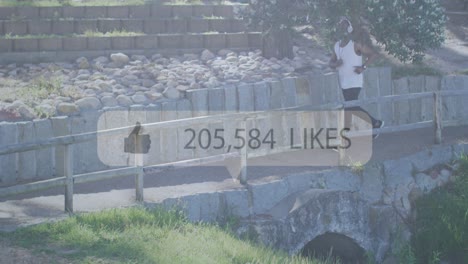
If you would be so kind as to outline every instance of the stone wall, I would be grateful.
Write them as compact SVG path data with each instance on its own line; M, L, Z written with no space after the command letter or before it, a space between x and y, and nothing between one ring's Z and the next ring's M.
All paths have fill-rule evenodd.
M200 52L205 49L216 51L227 48L234 50L253 50L262 47L262 40L259 30L247 29L246 23L242 19L236 18L234 14L247 5L172 5L153 4L149 5L121 6L74 6L52 7L30 7L26 6L12 7L0 7L0 63L4 64L15 63L33 63L75 59L79 57L90 57L109 54L110 51L132 54L145 54L158 53L164 55L170 55ZM110 32L114 34L102 35Z
M232 112L259 111L304 105L318 105L342 101L336 74L319 75L311 74L301 77L284 79L277 82L264 82L252 84L243 84L211 89L187 90L185 98L178 100L167 100L156 104L142 105L135 105L128 108L119 107L111 108L104 107L98 111L93 110L81 111L77 116L53 118L29 122L0 124L0 145L4 146L16 143L33 142L41 138L95 131L97 127L97 121L102 112L119 110L128 113L142 110L147 113L143 123L148 123ZM366 72L365 83L361 98L370 98L384 95L437 90L468 89L468 76L446 76L442 78L428 77L410 77L392 81L390 68L373 68ZM57 169L60 165L60 156L57 149L51 149L0 156L0 184L4 186L35 179L45 179L60 176ZM374 115L384 120L388 126L432 120L432 98L425 100L418 99L411 102L400 102L392 104L364 106ZM95 140L93 142L78 144L75 150L75 174L108 169L98 158ZM455 97L444 100L444 120L468 118L467 106L463 104L463 99ZM165 157L166 162L179 160L181 155L176 152L166 153L164 147L159 155ZM171 145L167 142L177 142L177 133L164 138L166 145ZM327 122L336 122L336 117L331 116ZM270 121L280 127L281 123ZM226 126L231 125L226 121Z

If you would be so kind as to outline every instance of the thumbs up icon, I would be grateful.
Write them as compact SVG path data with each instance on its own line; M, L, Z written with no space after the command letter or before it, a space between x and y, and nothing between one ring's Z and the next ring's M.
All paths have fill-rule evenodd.
M136 121L136 125L128 137L124 138L124 152L126 153L139 154L147 154L149 151L151 143L150 136L149 134L144 134L140 135L139 133L141 129L141 123Z

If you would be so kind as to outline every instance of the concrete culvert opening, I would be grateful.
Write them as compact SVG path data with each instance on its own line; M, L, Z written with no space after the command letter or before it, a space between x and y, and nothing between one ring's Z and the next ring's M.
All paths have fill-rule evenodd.
M366 263L365 250L361 247L352 239L344 235L339 234L335 233L326 233L317 237L305 245L301 252L302 256L306 257L322 259L326 259L330 257L333 260L339 259L341 264L357 264Z

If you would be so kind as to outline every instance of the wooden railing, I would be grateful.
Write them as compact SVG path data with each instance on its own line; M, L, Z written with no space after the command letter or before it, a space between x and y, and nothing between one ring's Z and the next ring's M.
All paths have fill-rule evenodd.
M137 203L144 200L143 192L144 186L144 174L141 154L135 154L135 166L103 171L74 175L73 164L73 144L92 141L99 135L109 135L121 133L123 129L127 131L134 127L130 126L75 135L62 136L34 142L10 145L0 147L0 155L4 155L59 146L64 146L64 176L56 178L8 187L0 188L0 197L5 197L57 187L65 186L65 212L73 213L73 204L74 184L97 181L135 175L135 195ZM381 128L374 131L378 133L386 133L406 131L421 128L434 127L434 142L439 145L442 141L442 127L447 126L465 125L467 120L442 120L442 97L455 96L468 96L468 90L452 90L448 91L429 92L399 95L392 95L375 98L314 106L304 106L274 110L272 111L299 111L342 110L346 107L385 103L426 98L433 98L433 120L409 124ZM222 160L232 157L240 157L240 174L238 180L243 184L247 184L247 160L250 158L293 151L290 147L281 147L265 152L249 153L245 147L234 153L221 154L212 156L157 165L151 168L179 167L199 165ZM211 116L198 117L146 124L141 125L145 128L179 128L214 121L226 121L241 120L245 128L247 120L264 117L271 114L271 110L262 112L248 112ZM344 110L338 117L338 128L343 127L344 123ZM350 137L358 136L362 133L370 134L368 131L350 133ZM344 152L340 150L340 160L344 159Z

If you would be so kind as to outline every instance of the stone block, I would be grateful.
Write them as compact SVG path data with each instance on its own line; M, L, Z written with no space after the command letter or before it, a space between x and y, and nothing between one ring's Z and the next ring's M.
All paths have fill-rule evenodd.
M144 32L144 20L130 19L125 19L121 20L121 29L125 31L132 32Z
M62 41L62 39L60 38L42 38L44 39L39 39L39 51L58 51L63 50Z
M0 155L0 168L2 168L0 171L0 185L11 185L17 182L17 168L16 163L17 155L15 152L14 154ZM18 131L17 124L13 123L0 122L0 145L5 146L14 144L18 143Z
M414 181L412 176L415 172L412 162L408 159L404 159L394 160L388 160L383 162L384 182L386 187L392 188L396 188L399 184L407 186Z
M410 105L410 111L409 113L410 123L414 123L421 122L422 120L422 99L415 99L409 101ZM418 76L414 77L409 77L408 79L409 89L409 93L419 93L424 91L425 81L425 80L424 76Z
M75 158L75 164L77 164L77 167L75 167L75 173L82 173L93 172L102 170L107 169L107 166L102 163L100 158L99 158L97 145L98 147L97 137L93 137L91 141L79 144L77 145L81 145L75 152L75 153L79 152L79 156ZM89 111L81 113L81 117L76 117L76 119L82 119L75 123L72 122L72 132L73 134L89 132L93 132L97 130L97 122L99 117L101 113L96 111ZM79 128L75 125L82 125Z
M408 101L404 101L396 102L394 104L394 119L396 124L400 125L409 123L409 116L408 114L410 110L410 105ZM408 79L406 78L400 78L402 79L394 80L393 83L393 94L395 95L404 94L409 94Z
M253 89L252 85L246 84L242 84L244 85L239 85L237 88L237 94L239 106L239 112L245 112L254 111L254 96Z
M266 111L270 109L270 102L271 96L270 91L271 93L270 86L265 82L262 82L254 84L254 107L255 111Z
M228 86L223 87L224 91L224 100L225 109L226 113L229 113L238 112L238 106L237 89L236 87L232 85L228 85Z
M155 165L160 164L161 160L161 140L160 133L159 129L155 128L150 128L148 132L151 136L151 147L147 156L147 161L146 161L148 165ZM154 105L149 105L145 108L146 118L146 122L149 124L156 123L161 121L161 105L156 104Z
M11 19L12 15L16 16L16 8L14 7L0 7L0 20L6 20Z
M63 6L62 9L62 14L64 18L73 18L78 19L83 18L85 17L85 13L86 11L84 6Z
M287 78L282 80L283 88L283 96L284 100L283 103L283 107L293 107L297 106L296 82L296 78Z
M354 174L349 171L343 171L334 169L336 170L330 170L323 173L324 184L326 189L338 190L351 191L358 191L360 187L361 181L359 176Z
M99 20L98 21L98 31L101 32L108 32L119 31L122 29L121 20L117 19L101 19Z
M158 40L157 36L136 36L135 39L135 48L138 49L153 49L158 48Z
M61 35L70 35L74 33L75 32L74 23L75 25L74 21L70 20L57 20L52 22L52 34Z
M208 105L208 90L206 89L200 89L196 90L190 90L186 92L187 97L190 101L192 106L192 111L193 111L192 115L195 117L205 116L208 115L209 108Z
M213 115L220 114L224 113L225 108L224 103L225 103L224 90L223 88L217 88L215 89L209 89L208 92L208 101L209 115Z
M28 23L25 21L4 21L3 25L5 34L18 35L24 35L28 33Z
M249 46L248 35L243 33L228 33L230 34L226 34L227 42L227 48L246 48Z
M323 92L322 94L324 84L323 80L324 78L322 74L314 73L310 73L307 77L309 81L309 88L311 96L311 104L314 105L319 105L324 103L325 101L324 96Z
M233 6L227 5L215 5L213 15L216 16L226 18L232 18L234 17L234 13Z
M331 73L327 74L323 74L323 88L322 92L324 93L325 97L325 103L334 103L339 102L345 100L342 96L341 88L338 79L338 75L335 73Z
M214 6L210 5L200 5L196 6L193 6L193 11L192 15L195 17L209 17L213 16L214 12Z
M128 18L129 16L129 7L127 6L108 6L107 9L107 17L110 18Z
M149 7L146 5L138 5L136 6L130 6L129 9L129 18L141 19L150 17L151 15L151 8L147 8Z
M13 40L11 39L0 39L0 52L12 52L13 50Z
M425 121L433 120L433 97L423 99L421 113L422 111L422 119ZM425 82L424 91L427 92L434 92L440 90L440 88L441 78L433 76L425 76Z
M379 86L380 96L387 96L392 94L392 75L391 68L389 67L382 67L384 68L379 68ZM394 125L393 110L393 104L391 103L382 103L379 107L380 114L380 118L385 121L386 126L390 126Z
M55 19L63 17L62 14L62 8L60 7L39 7L39 15L41 19Z
M422 151L407 157L408 160L411 160L413 165L416 172L423 172L437 165L442 164L449 162L455 158L452 152L452 148L449 146L433 146L430 150Z
M180 160L185 160L192 159L194 154L192 149L185 149L185 145L190 141L191 134L185 132L185 129L192 127L190 126L188 127L179 127L177 130L177 160L182 161ZM192 117L192 107L190 101L185 99L177 101L177 119L184 119Z
M42 20L38 21L28 21L28 33L34 35L45 34L47 35L52 34L52 22L50 21L45 20Z
M185 47L183 48L190 49L203 49L204 47L204 39L203 35L199 34L187 34L185 35L184 36L184 41Z
M174 129L173 128L169 129L161 129L161 158L163 162L173 162L177 161L177 151L178 141L177 133L174 133ZM170 102L165 102L161 104L161 121L169 121L177 119L177 103L174 101L168 101Z
M466 100L467 96L445 96L442 102L443 108L442 115L444 120L460 120L466 113L467 108L466 105ZM443 76L441 84L441 90L463 90L465 86L464 76Z
M166 31L165 33L171 34L182 33L186 33L187 31L187 20L185 19L169 19L171 20L166 20Z
M361 187L359 190L362 198L363 198L371 203L377 203L381 198L383 190L383 184L384 178L382 174L382 170L381 165L377 164L370 164L365 166L361 176Z
M103 18L107 17L107 7L105 6L86 6L85 9L84 18L92 18L96 19L99 18Z
M222 193L224 196L225 206L234 216L245 217L249 216L249 210L248 191L244 189L239 189L235 190L232 190L226 191Z
M88 50L108 50L112 49L112 37L88 37L87 39L88 45L87 43Z
M158 34L165 33L166 31L166 25L165 20L159 19L145 19L144 22L144 33L149 34Z
M18 17L25 19L32 19L37 20L39 17L40 19L40 14L39 7L31 6L18 6L15 11L15 15Z
M82 19L84 20L76 20L75 23L75 33L80 34L82 34L86 32L87 31L98 31L98 20L89 20Z
M121 36L123 37L112 37L111 40L112 44L112 48L115 50L130 50L135 48L135 38L133 37L127 37Z
M281 82L277 81L273 82L270 82L270 101L269 106L270 104L270 109L278 109L283 108L283 86Z
M216 50L218 50L226 48L226 35L224 34L218 34L214 33L216 34L204 34L204 44L205 48L213 51Z
M160 35L159 34L158 39L159 48L164 49L178 49L182 48L184 44L183 41L183 35Z
M167 5L152 5L151 8L151 17L156 19L171 18L172 16L172 7Z
M285 181L275 181L271 182L258 184L251 184L250 186L253 197L252 202L253 200L253 211L258 214L265 213L271 209L282 200L288 196L289 196L287 182Z
M63 50L68 51L82 51L87 49L87 38L83 37L77 37L73 38L72 37L68 38L63 38L62 40L63 46Z
M18 174L18 178L20 181L25 180L30 180L35 178L36 174L36 160L35 151L28 151L24 152L18 153L18 169L17 167ZM18 143L31 143L36 141L35 136L33 122L21 122L17 123L18 135Z
M177 18L188 18L192 17L192 5L173 5L172 8L172 17Z
M13 40L14 50L16 52L31 52L38 51L39 45L39 40L37 39L15 39Z
M246 22L242 20L238 19L235 19L231 20L231 32L235 32L233 33L240 32L246 32L248 30L246 24Z
M260 33L248 33L249 45L252 48L261 48L263 42L262 37Z
M311 100L310 87L308 79L304 77L298 77L296 80L296 85L297 105L300 106L305 105L309 105L311 104Z
M210 31L218 32L222 33L226 33L231 32L231 20L227 19L209 19L210 23Z
M211 29L210 28L209 20L205 19L195 18L194 19L190 19L188 23L188 28L189 32L194 33L200 33L207 32Z
M55 173L54 169L53 148L45 148L35 151L36 155L36 177L42 179L49 179L54 177ZM36 140L41 141L39 140L47 139L53 137L53 131L51 121L48 119L41 120L34 120L33 123L34 131Z
M68 117L53 117L55 118L51 118L52 127L53 131L53 135L54 137L65 136L70 135L71 131L71 129ZM65 148L65 147L61 145L55 147L55 169L56 177L60 177L65 176L64 158Z

